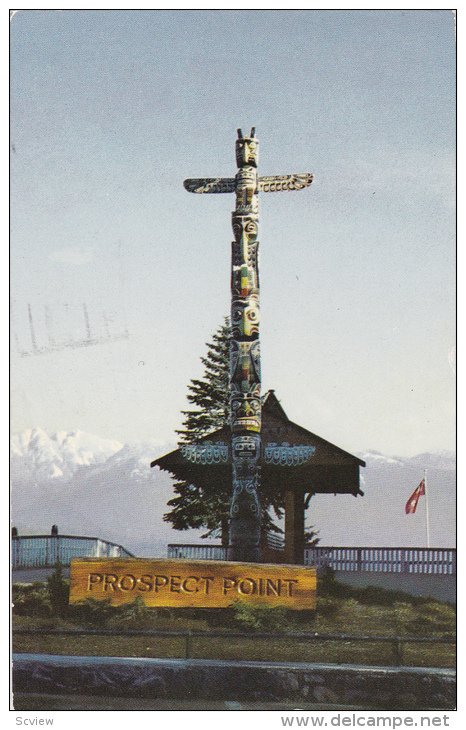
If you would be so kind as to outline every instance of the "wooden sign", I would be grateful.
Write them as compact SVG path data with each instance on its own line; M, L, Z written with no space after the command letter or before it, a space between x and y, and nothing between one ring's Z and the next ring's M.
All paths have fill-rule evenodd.
M88 599L109 600L114 605L133 602L139 595L147 606L184 607L228 607L239 601L255 605L280 606L296 610L314 609L316 604L316 569L302 566L213 561L170 560L137 558L121 559L106 558L102 559L86 558L71 560L70 583L70 604Z

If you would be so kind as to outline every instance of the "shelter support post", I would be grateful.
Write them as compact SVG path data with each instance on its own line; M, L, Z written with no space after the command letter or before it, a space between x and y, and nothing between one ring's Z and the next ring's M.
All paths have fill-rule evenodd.
M304 564L304 517L305 513L304 506L304 495L302 491L290 489L285 490L285 562L291 564Z

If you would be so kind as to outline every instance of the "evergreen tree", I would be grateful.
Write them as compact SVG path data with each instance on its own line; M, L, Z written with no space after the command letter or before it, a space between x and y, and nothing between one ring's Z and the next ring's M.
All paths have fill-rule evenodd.
M208 354L200 359L205 369L203 379L192 379L188 387L187 400L196 407L190 410L181 411L184 417L183 428L177 431L180 438L180 445L198 442L203 437L229 424L229 353L231 334L231 327L229 319L225 318L224 322L213 335L211 342L206 343ZM202 537L221 536L223 546L227 544L228 536L229 509L231 494L231 482L219 480L211 483L197 484L186 481L179 481L174 484L175 497L168 501L168 506L173 508L164 515L164 521L171 523L174 529L181 530L196 528L207 528L207 532ZM282 516L281 506L275 497L263 503L263 531L283 532L274 525L269 513L271 507L278 517Z
M320 541L319 530L315 530L313 526L305 526L304 535L304 541L305 547L313 547L317 546Z
M181 411L184 416L183 429L177 431L181 443L194 443L201 438L229 423L229 351L231 335L230 319L226 317L223 324L217 329L212 338L212 342L206 343L208 349L206 357L200 357L205 369L204 378L200 380L193 378L188 386L188 401L197 407L192 410Z
M183 411L183 429L177 431L180 445L195 442L229 423L229 346L231 335L230 319L225 318L224 322L213 335L212 342L206 343L208 354L200 359L205 369L203 379L192 379L188 387L187 399L195 408ZM207 528L208 532L202 537L209 537L221 534L222 544L226 544L228 538L229 494L229 484L217 483L214 489L207 484L201 485L179 480L174 486L175 496L167 504L174 509L164 515L164 520L171 523L174 529Z

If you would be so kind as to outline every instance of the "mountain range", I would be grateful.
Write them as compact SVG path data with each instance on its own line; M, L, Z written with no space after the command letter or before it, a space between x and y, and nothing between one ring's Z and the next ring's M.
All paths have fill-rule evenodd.
M57 524L61 534L89 535L119 543L136 555L164 556L168 542L199 542L202 530L175 531L162 519L173 492L171 476L157 469L150 469L150 461L175 448L174 444L161 445L157 442L125 444L80 431L49 434L38 427L11 436L12 523L21 534L48 534L52 524ZM455 543L455 507L456 485L455 456L450 452L423 453L412 457L386 456L374 450L357 456L366 461L366 468L361 470L361 487L365 497L318 495L310 500L306 523L318 530L321 545L384 546L426 546L425 497L421 498L416 514L405 515L405 503L427 470L427 489L429 504L431 547L453 547Z

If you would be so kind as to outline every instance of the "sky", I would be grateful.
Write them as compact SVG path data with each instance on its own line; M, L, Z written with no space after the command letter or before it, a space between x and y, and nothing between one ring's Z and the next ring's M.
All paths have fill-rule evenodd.
M402 456L455 447L455 21L450 10L287 11L27 10L18 12L11 22L11 400L13 432L38 426L48 431L82 430L120 441L175 442L190 379L202 376L205 344L229 311L232 195L189 196L181 184L186 177L234 176L236 127L255 127L260 144L260 175L314 172L313 186L304 191L260 195L260 242L262 390L274 388L289 418L354 454L372 449Z

